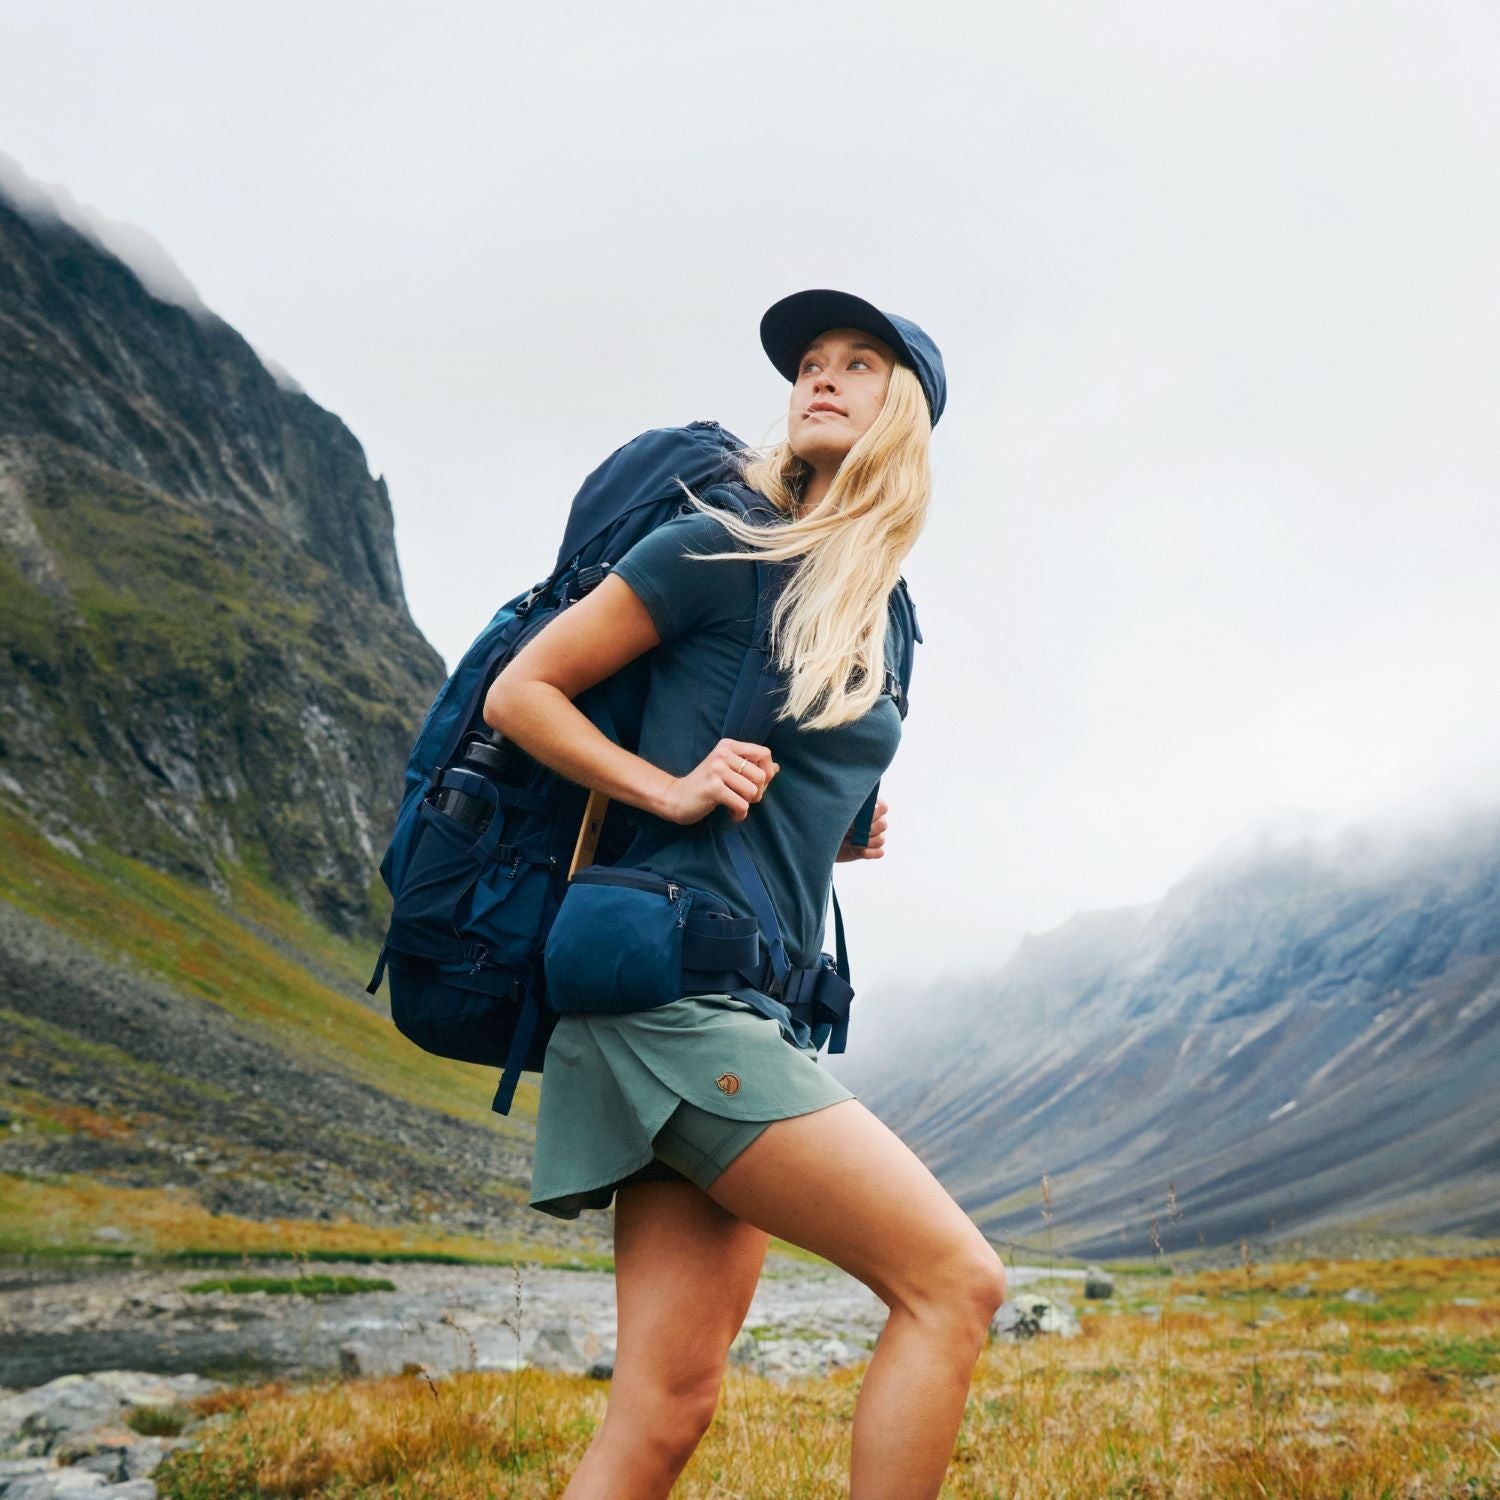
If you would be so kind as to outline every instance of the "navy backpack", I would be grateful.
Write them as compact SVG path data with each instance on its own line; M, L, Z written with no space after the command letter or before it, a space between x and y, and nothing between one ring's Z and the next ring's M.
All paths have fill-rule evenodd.
M745 446L715 422L694 422L685 427L653 429L624 444L588 476L572 503L555 566L550 576L503 604L462 657L428 709L407 762L404 794L379 871L394 901L387 933L367 990L374 995L388 973L392 1021L405 1036L430 1053L504 1069L492 1108L508 1114L521 1070L540 1071L557 1012L547 1004L543 953L564 895L590 792L530 758L484 723L483 706L490 684L516 652L557 613L590 592L634 543L677 514L693 510L677 481L755 524L772 524L780 517L765 500L741 482L734 454ZM829 1051L843 1051L851 996L841 911L834 895L837 952L803 969L790 964L768 894L736 824L726 818L722 836L755 918L750 944L725 940L730 924L693 920L677 939L691 968L719 970L720 984L699 984L692 993L724 988L731 979L769 993L811 1024L829 1024ZM788 565L757 560L758 603L755 629L721 735L764 743L782 680L769 655L769 614ZM604 734L635 750L649 669L649 652L577 697L575 704ZM891 594L890 617L900 667L884 683L905 718L917 622L903 578ZM621 857L634 832L620 806L611 802L590 837L596 878ZM867 840L878 784L855 820L854 841ZM619 883L642 877L670 885L650 872L618 871Z

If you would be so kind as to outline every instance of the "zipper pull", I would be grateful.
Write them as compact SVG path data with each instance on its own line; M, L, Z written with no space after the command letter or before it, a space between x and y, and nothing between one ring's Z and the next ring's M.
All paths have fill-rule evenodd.
M480 946L468 973L473 976L480 973L488 956L488 952L484 944Z
M680 893L680 886L674 882L669 880L667 883L667 894L669 899L675 902L678 898Z

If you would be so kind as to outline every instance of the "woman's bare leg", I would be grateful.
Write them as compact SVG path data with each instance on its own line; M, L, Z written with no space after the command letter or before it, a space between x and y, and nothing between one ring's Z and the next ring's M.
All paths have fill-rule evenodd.
M617 1189L614 1227L618 1325L615 1366L606 1415L564 1493L564 1500L664 1500L707 1428L716 1408L729 1347L742 1326L763 1267L769 1234L732 1216L690 1182L642 1181Z
M861 1386L855 1407L850 1493L853 1500L930 1500L938 1495L949 1462L977 1359L984 1346L990 1320L1006 1294L1002 1261L974 1224L909 1147L855 1098L770 1124L708 1187L708 1195L739 1219L821 1255L869 1285L891 1310Z

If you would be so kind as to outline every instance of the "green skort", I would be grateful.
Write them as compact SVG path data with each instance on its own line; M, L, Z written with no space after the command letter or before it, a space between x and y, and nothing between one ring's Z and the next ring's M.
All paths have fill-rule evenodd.
M688 1180L704 1189L771 1121L814 1111L856 1096L821 1067L814 1047L799 1048L787 1039L776 1021L728 994L700 994L639 1012L570 1014L559 1017L547 1047L541 1090L530 1206L561 1218L576 1219L581 1208L608 1208L616 1189L627 1180Z

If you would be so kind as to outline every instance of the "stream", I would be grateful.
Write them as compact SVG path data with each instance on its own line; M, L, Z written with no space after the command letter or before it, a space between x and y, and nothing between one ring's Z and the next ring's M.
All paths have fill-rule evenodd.
M529 1364L582 1372L612 1365L615 1334L615 1292L612 1272L561 1270L538 1265L503 1267L412 1263L297 1266L280 1261L222 1266L53 1263L0 1266L0 1386L25 1389L64 1374L116 1369L197 1374L242 1383L266 1378L395 1373L416 1364L437 1375L468 1369L509 1369ZM886 1307L863 1284L839 1270L773 1255L767 1259L735 1356L768 1373L791 1372L866 1359L886 1319ZM396 1290L320 1296L184 1291L190 1283L227 1276L299 1277L313 1274L389 1279ZM1048 1272L1044 1268L1008 1267L1011 1294ZM1049 1273L1082 1279L1082 1271Z

